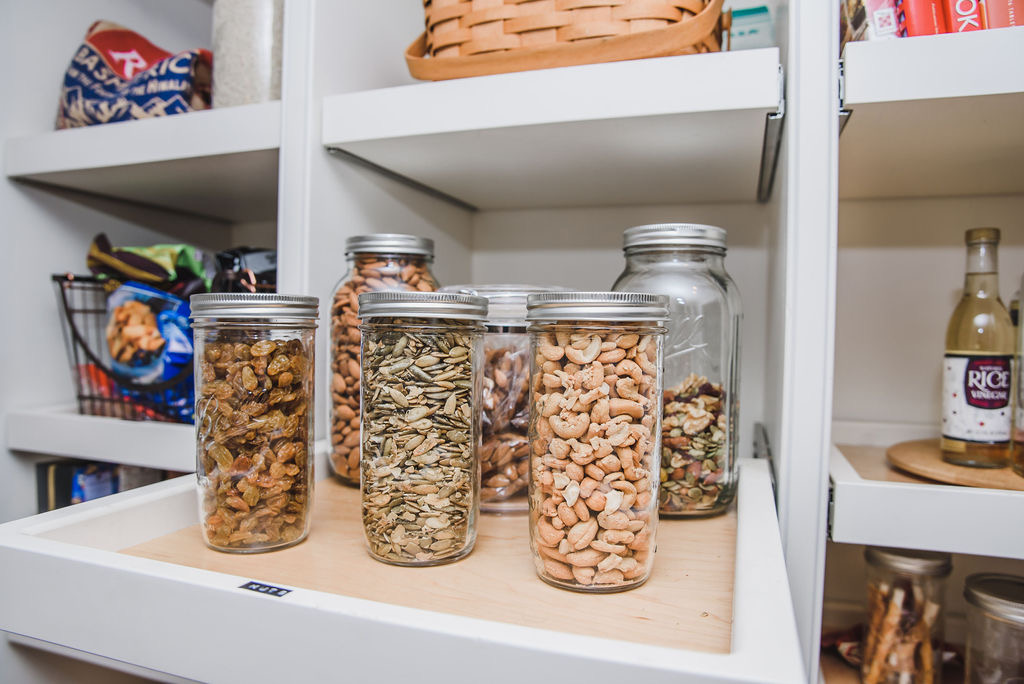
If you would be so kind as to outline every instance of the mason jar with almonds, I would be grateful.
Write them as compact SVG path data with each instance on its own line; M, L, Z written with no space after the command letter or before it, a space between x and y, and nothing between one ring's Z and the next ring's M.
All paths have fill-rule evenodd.
M482 513L524 513L528 510L529 446L528 437L529 415L529 385L530 363L529 338L526 331L526 303L529 294L563 289L520 284L462 285L443 287L441 291L476 295L487 298L489 305L483 344L484 355L481 403L481 479L480 504Z
M318 317L318 299L313 297L266 294L233 293L195 295L190 299L195 341L196 410L195 415L198 489L202 535L208 546L221 551L249 553L286 547L304 540L309 530L313 475L314 338Z
M555 586L586 592L614 592L638 586L649 578L653 562L658 514L657 494L659 461L662 324L667 317L667 297L661 295L600 292L566 292L529 295L527 316L531 341L531 383L529 525L534 562L539 578Z
M434 257L433 240L402 234L375 234L349 237L344 248L349 269L333 293L331 328L331 401L330 405L331 447L329 461L332 473L343 483L353 486L359 485L359 434L360 344L358 295L366 292L383 291L435 291L438 286L430 268Z
M469 554L475 542L479 495L479 436L481 341L488 300L478 296L446 293L378 292L360 295L362 345L361 513L368 550L373 558L396 565L419 566L451 562Z

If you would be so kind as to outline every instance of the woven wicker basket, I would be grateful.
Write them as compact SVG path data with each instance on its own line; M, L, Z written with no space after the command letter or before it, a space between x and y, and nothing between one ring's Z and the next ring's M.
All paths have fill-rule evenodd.
M716 51L720 50L723 27L727 29L730 17L721 13L722 0L424 0L426 31L406 51L406 60L413 76L427 81L564 66Z

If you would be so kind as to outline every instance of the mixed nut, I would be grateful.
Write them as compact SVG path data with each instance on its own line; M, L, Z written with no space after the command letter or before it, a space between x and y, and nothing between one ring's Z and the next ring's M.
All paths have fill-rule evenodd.
M721 384L710 383L706 377L691 373L681 384L663 392L662 449L660 476L660 512L667 515L709 513L729 502L721 500L726 492L731 495L731 482L726 466L728 458L727 447L728 423L723 407L724 393Z
M862 664L862 681L867 684L910 681L928 684L938 681L941 664L939 657L941 649L932 645L932 631L940 616L940 604L928 598L929 592L924 580L920 581L903 578L896 582L877 581L868 583L869 621L863 645Z
M387 325L374 321L363 326L362 516L369 550L376 558L396 564L423 565L455 560L469 552L475 540L475 519L478 508L479 466L476 456L474 369L477 359L478 332L467 332L466 320L387 319Z
M358 254L355 258L351 276L335 291L332 309L331 337L332 353L332 369L331 390L332 402L331 423L332 427L330 461L335 475L344 482L358 486L359 482L360 343L358 295L365 292L389 290L434 291L438 285L427 265L426 257L419 255L400 256L376 254Z
M658 470L658 375L660 360L659 337L606 326L599 328L546 326L553 331L536 333L532 384L530 516L531 543L538 573L543 580L566 588L614 591L644 582L648 578L653 558L657 516L655 496L657 483L652 474Z
M497 334L489 333L485 339L482 403L482 444L480 452L482 486L480 494L482 510L507 510L509 499L519 499L525 509L529 472L529 443L527 437L529 422L529 341L527 335L520 333Z
M205 537L210 546L227 550L258 550L293 543L303 538L308 528L312 462L309 456L311 413L311 370L310 351L300 339L265 339L254 342L237 333L233 340L223 333L217 341L204 344L200 360L196 415L202 526Z

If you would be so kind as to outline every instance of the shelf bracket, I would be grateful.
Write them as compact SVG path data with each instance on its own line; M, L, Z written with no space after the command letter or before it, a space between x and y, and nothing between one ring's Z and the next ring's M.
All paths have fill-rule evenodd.
M768 434L766 427L763 423L755 423L754 428L754 434L753 457L756 459L762 459L768 461L768 470L774 498L778 507L778 498L774 462Z
M757 200L763 203L769 200L773 187L781 144L785 112L785 82L783 69L780 65L778 73L778 85L779 95L777 111L766 116L757 193Z
M839 135L841 135L847 124L852 114L852 110L845 109L845 60L840 58L838 72L839 83L838 87L839 97L839 108L838 112L839 120Z

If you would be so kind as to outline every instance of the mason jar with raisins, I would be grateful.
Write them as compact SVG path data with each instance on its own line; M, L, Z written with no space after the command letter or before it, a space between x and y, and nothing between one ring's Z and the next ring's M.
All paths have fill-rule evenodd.
M240 553L250 553L286 547L300 542L308 535L313 481L313 410L315 334L319 301L314 297L267 294L195 294L191 299L195 349L197 475L201 526L205 543L216 550Z

